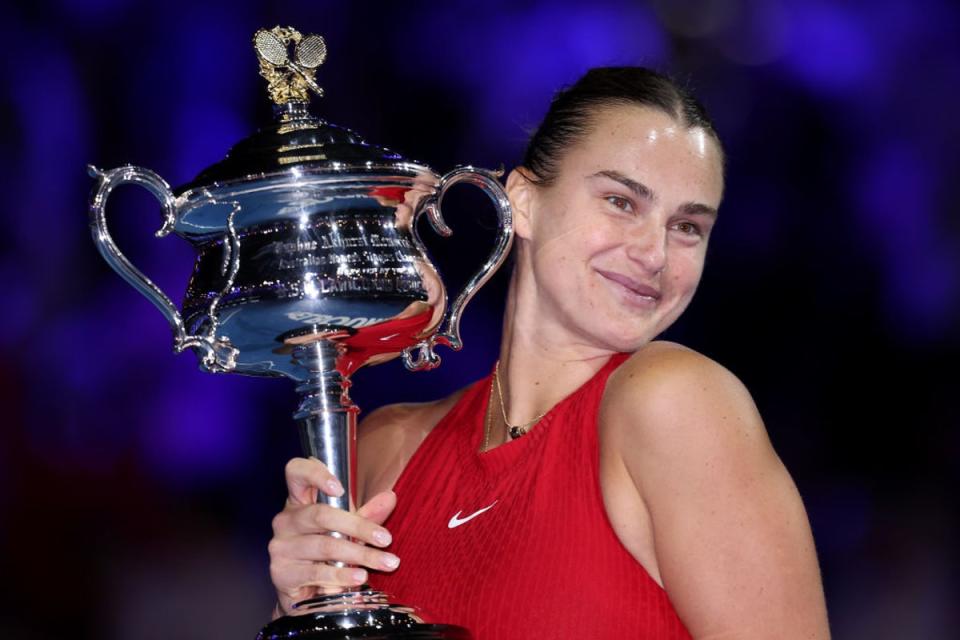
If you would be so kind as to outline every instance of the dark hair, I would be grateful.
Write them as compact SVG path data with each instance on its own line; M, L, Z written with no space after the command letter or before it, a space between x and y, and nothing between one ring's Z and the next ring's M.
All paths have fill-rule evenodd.
M529 141L522 165L535 175L528 177L538 185L549 185L556 177L560 158L564 151L587 133L598 108L617 105L635 105L651 107L669 115L688 128L702 128L722 147L712 122L703 106L693 95L667 76L643 67L603 67L591 69L573 85L560 91L555 95L544 119Z

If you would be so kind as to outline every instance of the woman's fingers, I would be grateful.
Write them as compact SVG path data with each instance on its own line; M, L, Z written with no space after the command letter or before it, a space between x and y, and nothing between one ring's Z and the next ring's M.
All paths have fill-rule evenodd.
M344 494L344 487L336 477L317 458L293 458L287 464L285 470L285 476L288 489L288 503L306 505L316 502L317 489L328 495L338 497Z
M391 534L381 525L396 507L396 495L390 490L374 496L354 514L316 501L319 492L334 496L343 496L343 486L321 462L313 458L296 458L288 462L285 473L288 489L287 506L273 520L274 537L269 544L271 578L278 591L279 603L283 611L289 612L293 603L317 594L365 584L368 570L394 571L401 561L394 555L381 549L392 543ZM331 536L329 532L337 532L344 536ZM351 565L339 567L335 563Z
M336 587L348 587L363 584L366 580L368 575L366 570L361 567L339 567L323 562L299 562L285 561L271 565L271 575L278 590L292 597L298 597L303 587L318 586L323 588Z
M377 523L358 514L347 512L321 503L295 508L288 508L274 518L274 538L281 538L307 534L318 534L330 532L337 532L368 544L380 547L389 545L392 539L388 531Z
M280 565L319 564L330 562L342 562L381 571L392 571L398 567L400 562L397 556L382 550L357 543L347 539L326 535L309 534L287 538L274 538L269 545L270 556L275 559ZM306 584L297 580L304 580L303 569L296 569L293 576L284 574L282 581L287 584ZM308 576L312 582L322 578ZM327 575L322 569L317 569L323 575Z
M358 509L357 515L378 524L382 524L394 509L397 501L396 495L392 490L387 490L374 496Z

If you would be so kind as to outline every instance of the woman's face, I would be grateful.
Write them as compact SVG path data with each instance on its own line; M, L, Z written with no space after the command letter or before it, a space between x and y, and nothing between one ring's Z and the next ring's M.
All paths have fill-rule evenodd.
M702 272L709 235L714 224L723 189L722 160L718 145L703 129L687 129L665 113L641 106L610 106L596 112L589 132L561 156L557 178L550 186L540 187L514 176L509 187L517 212L517 234L521 241L520 268L528 268L534 280L533 292L543 331L558 332L576 343L623 351L634 351L668 327L690 303Z

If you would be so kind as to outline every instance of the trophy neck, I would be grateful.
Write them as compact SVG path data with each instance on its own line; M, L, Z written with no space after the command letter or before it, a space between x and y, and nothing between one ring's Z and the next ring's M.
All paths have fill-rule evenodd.
M292 101L279 105L274 105L273 110L274 118L277 123L304 122L322 122L316 117L310 111L308 102Z
M297 423L304 455L317 458L336 476L347 490L342 496L336 497L320 492L317 499L333 507L349 511L354 503L356 480L355 476L356 460L356 416L359 410L351 401L347 392L351 381L337 369L337 361L343 348L335 342L323 338L314 342L297 346L293 352L293 361L307 371L307 378L296 387L301 402L293 416Z

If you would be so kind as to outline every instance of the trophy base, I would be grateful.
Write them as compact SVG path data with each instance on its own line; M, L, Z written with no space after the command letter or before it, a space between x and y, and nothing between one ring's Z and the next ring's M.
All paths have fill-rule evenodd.
M449 625L424 623L409 607L389 603L384 593L370 590L317 597L297 604L296 608L304 613L280 618L266 625L257 636L257 640L395 640L405 639L426 640L471 640L472 636L465 628Z

